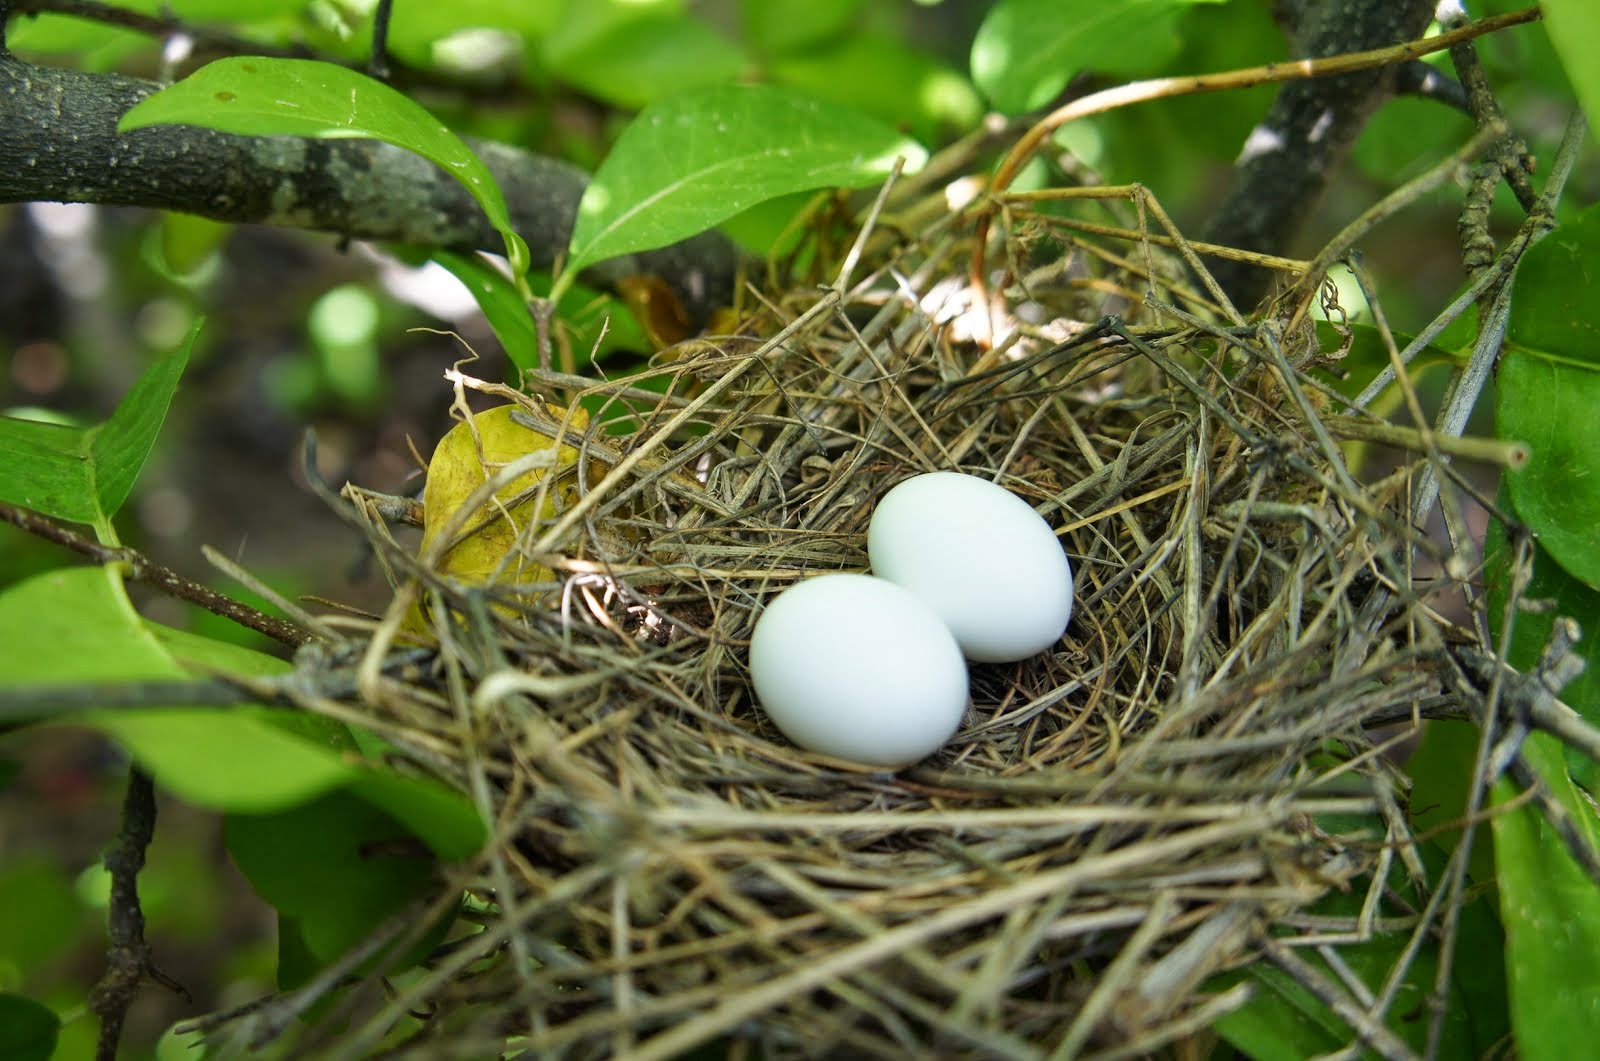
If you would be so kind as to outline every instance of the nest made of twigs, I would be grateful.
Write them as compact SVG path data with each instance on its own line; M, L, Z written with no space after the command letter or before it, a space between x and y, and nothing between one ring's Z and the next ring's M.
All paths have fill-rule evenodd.
M419 571L376 636L385 650L413 591L434 600L439 652L413 685L391 681L361 706L424 765L484 799L495 816L491 848L451 880L474 896L484 924L454 942L339 1048L371 1049L407 1010L427 1018L396 1054L481 1057L519 1046L537 1057L670 1056L716 1039L749 1056L1138 1056L1204 1027L1245 1000L1249 986L1215 978L1284 932L1306 930L1305 910L1408 843L1392 777L1371 727L1404 718L1437 684L1419 662L1450 629L1413 591L1418 536L1404 513L1410 467L1371 487L1354 481L1323 418L1332 393L1308 370L1322 356L1313 331L1270 318L1224 328L1164 279L1060 233L1053 254L1080 264L1030 276L987 297L959 281L968 245L956 238L876 235L845 284L774 292L744 334L684 345L657 369L667 396L597 381L584 396L609 399L576 443L592 457L568 469L578 501L521 536L529 559L556 572L550 586L474 588ZM971 707L956 739L929 760L893 773L832 761L790 746L751 700L745 647L763 604L801 577L865 567L865 529L874 501L902 478L940 468L988 476L1028 501L1057 529L1078 576L1074 620L1056 648L1019 664L973 666ZM603 422L625 414L641 421L630 436L606 435Z

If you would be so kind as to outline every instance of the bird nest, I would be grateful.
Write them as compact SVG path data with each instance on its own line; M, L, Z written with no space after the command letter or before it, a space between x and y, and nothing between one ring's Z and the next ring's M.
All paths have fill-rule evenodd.
M358 707L421 764L491 809L493 839L476 862L454 868L447 904L465 892L477 917L342 1042L419 1056L672 1057L709 1042L755 1057L1137 1057L1205 1028L1247 1001L1252 986L1229 971L1266 952L1315 991L1315 971L1280 946L1286 937L1357 941L1387 903L1391 858L1414 863L1398 776L1383 753L1440 683L1426 663L1456 631L1434 608L1450 579L1422 587L1416 566L1434 554L1406 513L1425 456L1368 485L1348 472L1339 436L1362 434L1319 368L1337 352L1284 303L1252 322L1232 323L1146 240L1129 249L1060 229L1043 212L1005 236L1009 270L986 291L965 281L972 243L950 219L915 237L868 226L828 285L767 284L735 334L678 344L645 376L614 382L532 373L526 423L586 452L562 472L555 513L521 529L520 552L551 574L540 585L465 585L406 558L382 525L371 532L398 570L396 606L365 635L377 656L405 647L402 620L417 599L432 603L424 664L366 687ZM865 531L874 502L905 477L940 468L988 477L1031 503L1055 529L1077 572L1075 615L1055 648L1017 664L972 666L970 707L955 739L927 760L893 772L797 750L753 702L746 650L762 606L800 578L866 568ZM1312 907L1332 891L1367 896L1359 917L1321 916ZM582 399L594 412L586 429L547 411ZM455 375L457 386L515 401L518 392ZM391 1035L406 1013L424 1018L398 1046Z

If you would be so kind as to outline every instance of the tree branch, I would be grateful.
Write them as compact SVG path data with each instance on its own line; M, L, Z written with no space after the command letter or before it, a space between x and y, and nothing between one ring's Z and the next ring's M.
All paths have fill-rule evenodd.
M298 646L315 640L315 635L293 623L270 615L189 579L166 567L150 560L130 547L105 545L37 512L0 501L0 522L8 523L39 538L59 544L99 564L123 564L126 568L125 579L148 584L176 599L183 600L289 645Z
M1243 148L1228 191L1204 235L1204 240L1276 255L1286 255L1368 118L1394 90L1395 72L1391 69L1356 72L1335 77L1288 82L1281 88L1264 120L1253 130ZM1298 0L1284 4L1293 28L1293 53L1300 58L1315 58L1390 45L1414 38L1424 30L1435 9L1434 0ZM1221 261L1212 270L1226 292L1241 306L1254 304L1265 291L1268 273L1242 262Z
M421 157L379 141L237 136L188 126L160 126L119 134L116 123L128 109L157 90L156 84L128 77L32 66L0 53L0 202L61 201L175 210L233 223L257 223L324 231L347 237L460 250L499 250L504 245L476 203L456 179ZM566 246L588 175L573 166L502 144L467 139L501 184L515 228L529 242L535 267L549 268ZM585 276L606 287L629 275L654 274L671 285L694 323L703 322L714 308L730 303L737 252L719 233L707 233L665 248L615 259L590 269Z
M153 837L156 815L154 788L150 776L137 767L131 769L118 836L103 860L110 877L107 970L90 994L89 1007L102 1020L96 1054L97 1061L115 1061L126 1015L145 980L149 978L187 997L187 991L153 966L150 948L144 937L145 923L137 887L137 877L145 862L146 851Z

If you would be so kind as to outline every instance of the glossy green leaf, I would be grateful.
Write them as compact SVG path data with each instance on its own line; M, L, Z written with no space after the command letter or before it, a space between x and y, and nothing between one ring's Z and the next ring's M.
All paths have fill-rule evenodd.
M259 677L282 675L293 668L289 661L242 646L144 620L145 625L168 654L181 665L192 671L204 673L216 671Z
M1480 734L1477 725L1464 721L1433 721L1424 727L1417 750L1405 761L1405 772L1414 780L1409 801L1410 821L1414 834L1432 836L1443 850L1451 851L1460 841L1462 823L1466 817ZM1473 846L1468 872L1473 881L1484 882L1493 878L1493 846L1480 838Z
M743 248L760 258L779 257L792 253L809 234L804 222L809 211L814 213L813 202L818 192L799 192L762 202L727 219L719 226L721 231Z
M1292 978L1273 967L1258 962L1245 971L1218 978L1211 986L1220 990L1248 980L1255 984L1256 993L1247 1004L1219 1018L1213 1028L1222 1038L1254 1061L1298 1061L1336 1051L1349 1042L1349 1031L1332 1014Z
M25 996L5 993L0 995L0 1057L10 1061L49 1061L55 1051L61 1022L58 1016L47 1007Z
M1190 5L1219 0L1123 0L1117 4L1098 0L1001 0L986 16L975 37L971 55L972 78L999 111L1021 113L1041 108L1055 98L1074 75L1088 71L1116 75L1147 74L1159 70L1180 50L1179 18Z
M1600 405L1600 258L1600 208L1592 208L1557 229L1526 254L1519 268L1497 388L1496 430L1501 436L1527 441L1532 455L1526 467L1506 475L1515 509L1539 538L1540 544L1566 571L1590 587L1600 588L1600 477L1586 473L1600 458L1600 418L1593 414Z
M927 52L917 49L894 35L869 31L850 34L825 46L773 60L768 71L773 80L802 90L818 98L853 108L903 128L930 142L953 130L965 131L975 126L984 111L981 100L967 79Z
M55 518L95 524L109 520L125 501L154 444L198 332L198 324L179 347L147 368L106 422L85 428L0 417L0 450L8 455L0 470L0 500L28 507Z
M864 0L741 0L739 7L743 31L750 44L764 55L775 56L800 52L842 35L849 29L863 6Z
M1600 7L1591 0L1541 0L1545 28L1568 76L1589 119L1591 135L1600 136L1600 56L1593 45L1600 40Z
M1527 442L1531 453L1526 467L1505 474L1516 510L1535 532L1542 547L1573 576L1591 587L1600 587L1600 477L1590 474L1600 457L1600 372L1515 349L1502 356L1497 393L1496 424L1499 435Z
M6 46L22 55L55 56L67 57L76 68L92 71L110 70L131 54L149 49L149 37L132 30L67 15L46 12L31 17L14 19L7 25Z
M476 301L511 362L520 369L538 368L538 344L536 327L527 304L510 279L480 256L458 254L451 252L436 252L431 257L463 283Z
M233 814L225 822L226 841L231 856L261 897L297 926L303 944L318 964L330 962L435 885L436 865L430 850L418 844L406 827L367 801L348 793L331 793L317 800L279 813L260 815Z
M740 75L746 64L740 49L704 22L684 14L660 11L620 22L581 43L547 50L546 59L553 74L597 99L632 110L677 93L732 81Z
M696 234L761 201L797 191L830 186L859 187L879 182L892 171L897 156L905 156L908 168L918 168L926 158L925 150L875 119L786 90L767 86L724 86L672 98L647 108L628 126L584 193L570 247L569 269L574 271L594 262L625 253L657 247Z
M511 260L527 262L525 243L514 233L501 190L487 167L458 137L418 104L386 85L348 68L313 60L231 57L217 60L133 106L119 122L119 132L161 124L193 125L241 135L284 135L325 138L372 138L409 150L433 162L463 184L506 240Z
M1507 935L1507 964L1512 1018L1518 1054L1525 1061L1563 1061L1588 1055L1600 1038L1600 964L1600 889L1581 869L1536 804L1523 803L1510 810L1520 793L1506 780L1495 787L1493 804L1503 809L1491 815L1501 912ZM1558 741L1543 734L1533 734L1523 745L1524 758L1595 846L1600 841L1594 809L1569 780Z
M561 293L555 320L556 338L564 338L572 353L578 369L617 350L649 351L650 345L629 307L619 299L575 281ZM476 301L513 365L528 371L539 367L536 326L524 300L505 273L481 257L438 252L431 257L465 285ZM529 287L537 294L547 294L551 287L549 275L537 271L529 277Z
M462 794L428 778L404 776L385 770L365 769L348 789L396 819L444 860L458 861L476 854L487 838L487 831L482 818Z
M1560 226L1525 254L1518 268L1511 316L1506 335L1510 342L1553 359L1600 371L1600 316L1595 309L1600 288L1600 207L1595 205Z

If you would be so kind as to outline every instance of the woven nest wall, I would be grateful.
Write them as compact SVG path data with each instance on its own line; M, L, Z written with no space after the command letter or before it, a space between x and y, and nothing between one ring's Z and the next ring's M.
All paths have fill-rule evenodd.
M397 622L417 593L434 602L439 651L408 676L371 684L358 708L426 766L472 792L495 816L492 850L453 880L475 898L483 929L449 945L343 1048L360 1052L407 1010L429 1018L400 1054L490 1057L510 1043L540 1057L668 1057L719 1040L744 1057L1135 1057L1198 1031L1245 1001L1249 987L1219 976L1284 935L1313 928L1306 908L1405 848L1401 797L1371 727L1404 719L1435 686L1416 660L1449 629L1413 592L1417 535L1404 516L1415 469L1407 465L1375 487L1358 486L1342 460L1315 331L1275 317L1230 326L1161 248L1086 240L1038 218L1007 235L1008 273L985 298L966 283L970 237L863 232L841 285L767 285L738 335L683 344L660 359L667 397L596 381L582 396L610 398L595 424L627 413L644 424L626 437L554 422L542 403L580 397L535 378L527 423L587 450L565 473L563 508L521 535L527 557L555 572L547 585L474 589L411 566L388 621L370 631L374 653L404 646ZM990 477L1032 504L1057 530L1077 574L1076 613L1056 648L1019 664L974 666L966 721L947 748L906 770L876 771L797 750L752 702L745 650L763 604L806 575L866 568L865 530L874 501L904 477L938 468Z

